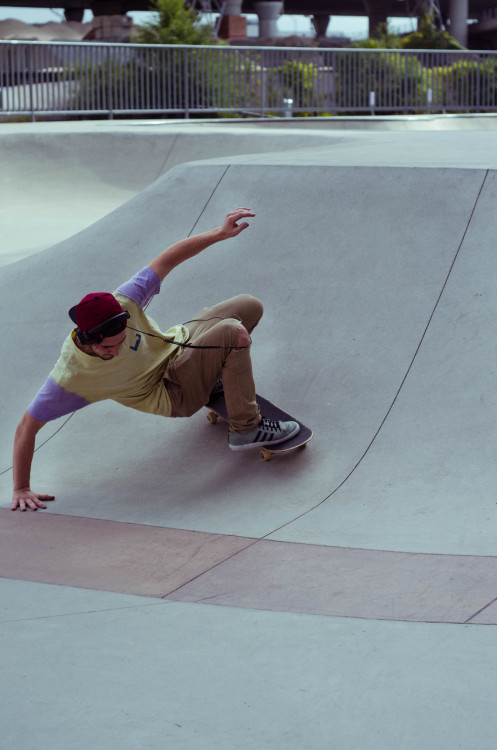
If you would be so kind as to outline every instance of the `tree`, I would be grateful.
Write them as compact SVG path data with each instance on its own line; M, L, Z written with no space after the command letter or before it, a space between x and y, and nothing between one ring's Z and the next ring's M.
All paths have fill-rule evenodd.
M153 20L145 24L135 35L133 41L145 44L170 44L193 45L212 44L217 42L212 25L200 22L198 13L191 6L186 6L184 0L153 0L152 9L157 15Z
M419 19L418 30L406 36L402 36L390 32L387 25L383 23L378 25L373 36L368 39L356 42L350 45L355 48L376 49L441 49L460 50L465 49L449 33L436 28L431 14L426 12Z
M439 49L464 50L463 46L447 32L436 28L432 16L428 13L424 13L419 20L419 26L417 31L403 38L401 47L404 49Z

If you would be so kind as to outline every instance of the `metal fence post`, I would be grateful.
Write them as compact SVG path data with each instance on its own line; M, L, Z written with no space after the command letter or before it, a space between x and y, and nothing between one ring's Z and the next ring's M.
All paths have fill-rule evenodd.
M188 50L186 47L183 51L183 64L184 86L184 105L185 119L189 119L189 97L188 74Z
M261 52L260 67L260 117L263 118L264 116L265 86L265 81L266 63L264 51Z
M373 116L375 116L376 96L376 95L375 91L370 91L369 94L369 105L372 117Z
M480 112L482 108L481 85L481 77L480 62L477 56L476 58L476 65L477 87L477 98L476 100L477 112Z
M108 93L108 108L109 110L108 119L113 119L113 97L112 84L111 61L111 52L112 48L108 46L107 51L107 63L108 69L107 73Z
M35 122L34 106L33 83L32 55L31 51L32 48L29 44L27 50L27 70L29 89L29 100L30 118L31 122Z
M294 100L291 98L283 98L283 117L286 118L292 118L293 116L293 108Z

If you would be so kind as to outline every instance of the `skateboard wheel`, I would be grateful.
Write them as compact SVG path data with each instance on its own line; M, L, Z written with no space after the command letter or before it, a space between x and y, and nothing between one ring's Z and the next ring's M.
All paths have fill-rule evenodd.
M212 424L216 424L218 420L218 415L216 412L212 411L210 411L207 415L207 417L208 421Z
M271 460L272 455L271 451L264 448L263 447L260 451L260 454L264 461L268 461Z

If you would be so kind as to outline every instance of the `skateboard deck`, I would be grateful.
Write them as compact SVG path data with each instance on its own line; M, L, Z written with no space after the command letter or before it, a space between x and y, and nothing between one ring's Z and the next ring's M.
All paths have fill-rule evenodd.
M312 439L313 435L312 430L290 414L282 410L260 395L256 394L256 398L262 415L269 419L281 421L287 421L292 420L297 422L300 426L300 432L292 438L281 443L273 445L261 446L259 452L263 459L267 461L271 459L274 454L287 453L296 449L304 447ZM205 407L210 410L206 418L215 425L219 417L228 422L228 416L224 394L222 393L211 398Z

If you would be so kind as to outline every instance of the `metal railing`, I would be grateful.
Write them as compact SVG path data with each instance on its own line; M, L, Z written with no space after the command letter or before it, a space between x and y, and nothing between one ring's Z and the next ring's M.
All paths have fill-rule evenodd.
M193 114L212 115L288 116L303 114L393 114L497 111L497 53L468 51L417 51L341 49L112 44L94 43L56 43L0 41L0 116L28 115L33 119L44 116L99 115L111 118L115 115L162 115L188 117Z

